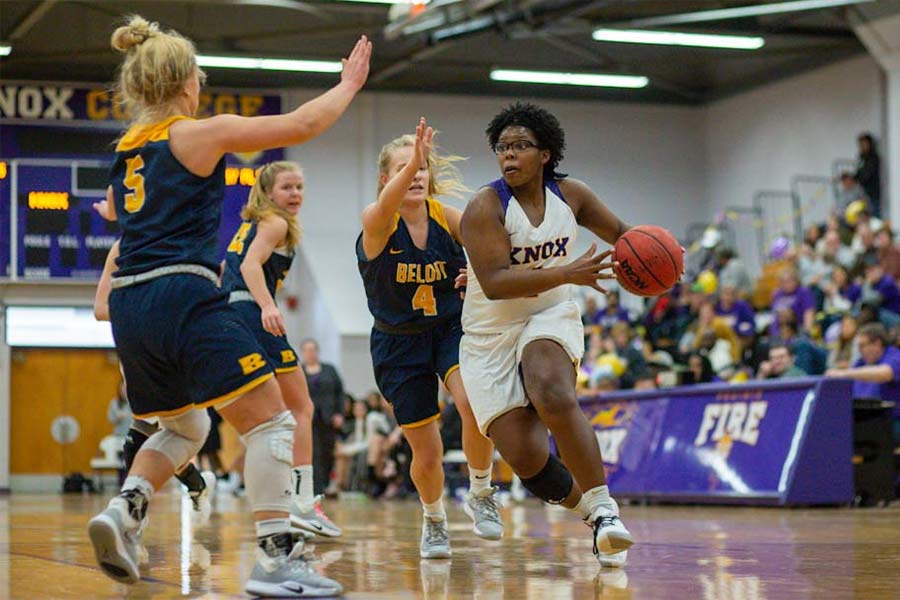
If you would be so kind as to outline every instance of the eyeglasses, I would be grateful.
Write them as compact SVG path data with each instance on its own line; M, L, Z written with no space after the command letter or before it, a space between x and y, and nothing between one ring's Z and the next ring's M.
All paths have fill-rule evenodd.
M493 145L493 150L496 154L501 155L507 153L510 149L516 154L522 153L532 148L538 148L539 146L529 140L522 139L509 143L503 142L499 142Z

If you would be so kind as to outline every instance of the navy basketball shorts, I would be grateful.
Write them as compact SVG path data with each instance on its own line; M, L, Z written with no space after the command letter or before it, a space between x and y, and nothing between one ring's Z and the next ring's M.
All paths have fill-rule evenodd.
M253 334L238 313L228 304L226 295L209 280L196 275L178 274L161 277L140 284L111 290L110 313L113 333L127 388L127 395L135 418L175 416L194 408L220 404L233 399L258 386L273 376L273 368Z
M425 425L439 418L440 412L438 401L438 376L445 382L450 375L459 368L459 345L462 335L462 329L458 318L439 325L428 331L412 334L389 334L376 329L372 330L370 345L376 382L381 393L392 405L396 420L401 426L413 428Z
M286 336L276 336L266 331L263 327L261 319L261 309L257 303L252 301L237 301L230 304L240 315L243 321L249 328L264 351L264 355L272 366L276 374L290 372L299 368L299 362L295 351L288 341Z

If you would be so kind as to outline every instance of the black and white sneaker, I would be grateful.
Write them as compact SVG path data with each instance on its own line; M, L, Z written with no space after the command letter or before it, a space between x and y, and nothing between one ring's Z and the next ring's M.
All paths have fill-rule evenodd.
M133 584L140 580L139 564L147 561L146 552L141 543L142 522L132 514L132 507L124 496L116 496L109 503L105 510L90 520L88 526L88 534L94 549L96 561L106 575L119 582Z
M627 551L635 542L630 532L626 529L619 516L608 512L602 512L594 518L592 526L594 534L593 553L601 565L605 567L623 567L627 558Z

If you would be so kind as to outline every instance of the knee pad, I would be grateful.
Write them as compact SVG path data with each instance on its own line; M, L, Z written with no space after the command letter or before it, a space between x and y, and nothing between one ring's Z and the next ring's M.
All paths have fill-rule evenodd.
M136 455L145 442L154 434L159 431L155 425L141 420L134 420L126 436L126 440L123 449L123 456L126 472L130 470Z
M185 465L190 459L194 457L203 445L209 432L210 426L210 420L206 410L191 410L183 414L175 417L166 417L160 418L161 431L151 436L143 446L160 452L169 458L177 471Z
M294 430L297 422L289 411L285 411L259 425L243 436L247 446L244 472L247 494L252 511L268 511L289 512L292 497L291 470L293 459Z
M521 480L523 486L534 495L551 504L559 504L567 498L571 491L574 483L571 473L555 455L550 454L547 462L540 472L531 478Z

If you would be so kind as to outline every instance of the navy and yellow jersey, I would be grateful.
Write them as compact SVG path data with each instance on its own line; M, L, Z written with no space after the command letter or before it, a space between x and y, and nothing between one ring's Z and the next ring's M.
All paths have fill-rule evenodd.
M394 217L393 231L381 253L371 261L366 258L362 245L362 233L356 243L358 267L364 283L370 311L375 319L375 328L384 332L404 334L425 331L450 318L458 319L462 309L462 300L454 284L460 268L465 267L466 259L462 248L451 235L442 204L438 201L430 198L426 201L429 221L426 249L422 250L415 245L405 224L398 214Z
M224 157L209 177L200 177L187 170L174 156L169 145L169 128L174 122L188 117L176 116L154 124L132 126L120 140L116 149L116 158L110 173L116 213L122 233L117 276L132 275L173 264L198 264L209 268L217 273L219 268L217 241L221 207L225 192Z
M222 281L222 287L225 292L238 291L249 291L240 269L241 265L258 230L258 223L254 221L243 221L226 249L225 268ZM276 293L290 269L294 256L294 251L283 248L276 248L262 267L268 291L274 299Z

